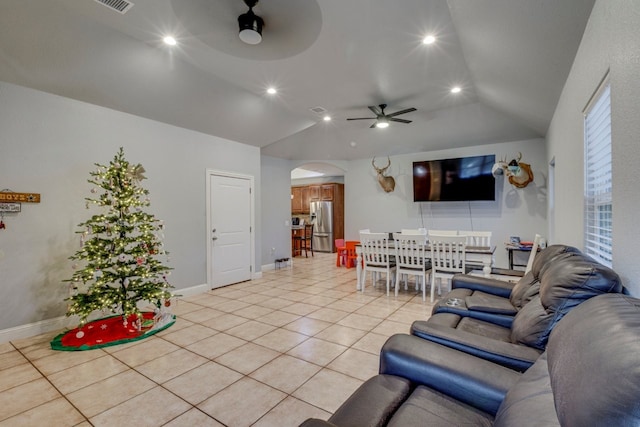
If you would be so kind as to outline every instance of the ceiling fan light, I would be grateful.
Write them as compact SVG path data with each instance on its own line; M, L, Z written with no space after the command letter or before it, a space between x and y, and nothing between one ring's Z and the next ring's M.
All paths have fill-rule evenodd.
M262 35L261 35L264 22L259 16L255 15L251 9L247 13L243 14L238 17L239 29L239 37L243 42L251 45L255 45L260 43L262 39Z
M389 120L384 117L383 117L377 120L376 127L381 129L386 128L389 126Z

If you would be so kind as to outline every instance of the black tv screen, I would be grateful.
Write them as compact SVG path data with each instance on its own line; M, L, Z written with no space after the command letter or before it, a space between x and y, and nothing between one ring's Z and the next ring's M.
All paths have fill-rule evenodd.
M484 200L495 200L495 179L491 171L495 161L495 155L480 156L413 162L413 186L415 202L434 201L461 201Z

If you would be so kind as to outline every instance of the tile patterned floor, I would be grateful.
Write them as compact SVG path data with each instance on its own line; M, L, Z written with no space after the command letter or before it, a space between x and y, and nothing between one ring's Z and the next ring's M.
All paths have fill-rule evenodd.
M379 349L389 336L398 332L408 333L411 322L429 317L432 308L411 285L397 297L386 297L384 284L374 288L368 285L364 294L355 291L355 269L336 268L334 254L316 254L313 258L295 258L293 267L264 272L261 279L234 285L178 300L172 307L178 319L173 326L150 338L129 344L82 352L59 352L50 349L49 342L58 333L51 333L0 345L0 426L123 426L296 426L308 417L327 418L364 380L377 373Z

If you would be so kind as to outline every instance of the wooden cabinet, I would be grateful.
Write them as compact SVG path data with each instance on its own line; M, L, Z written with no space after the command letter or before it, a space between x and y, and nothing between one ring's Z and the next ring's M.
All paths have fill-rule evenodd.
M292 214L309 214L309 190L307 186L300 186L298 187L291 187L291 210Z
M309 197L309 202L316 201L334 201L334 190L337 185L341 185L343 184L338 184L330 183L332 184L312 185L308 185Z
M309 214L310 212L310 206L309 189L306 187L301 187L301 213L305 214Z
M308 185L309 195L309 201L317 201L321 200L320 196L321 192L321 186L319 185L310 185L309 187Z
M302 209L301 188L302 187L291 187L291 212L294 214L300 213Z
M334 201L334 189L337 184L325 184L321 186L320 195L320 200L325 201Z

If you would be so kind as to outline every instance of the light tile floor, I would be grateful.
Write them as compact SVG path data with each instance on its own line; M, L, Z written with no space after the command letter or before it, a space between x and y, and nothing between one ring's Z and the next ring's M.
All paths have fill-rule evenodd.
M179 299L172 307L178 319L173 326L149 338L128 344L87 351L63 352L50 350L49 343L58 331L0 345L0 426L123 426L296 426L308 417L328 418L363 381L377 373L379 350L389 336L398 332L407 333L413 320L429 318L432 306L411 285L397 297L387 297L383 283L375 288L368 285L364 294L355 290L356 270L335 267L335 254L317 254L313 257L294 259L293 267L264 272L263 278L218 289L196 296Z

